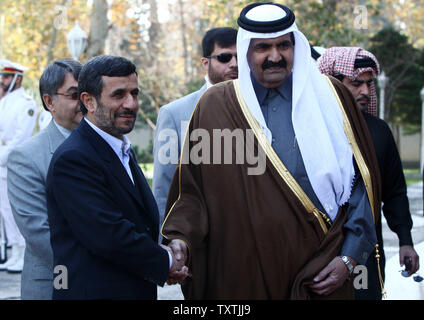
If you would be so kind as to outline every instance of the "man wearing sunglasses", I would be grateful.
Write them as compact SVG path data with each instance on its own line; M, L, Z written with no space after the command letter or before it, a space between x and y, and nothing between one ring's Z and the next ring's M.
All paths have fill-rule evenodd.
M157 201L161 220L162 223L169 189L181 151L182 141L183 140L188 122L198 100L203 93L210 87L215 84L228 80L236 79L238 75L236 48L237 29L228 28L214 28L207 31L202 41L203 56L201 60L202 65L207 74L205 77L206 82L199 90L170 103L160 108L156 126L156 131L154 143L154 162L153 193Z
M5 262L5 243L7 237L7 242L12 248L10 258L4 263L0 264L0 270L4 270L19 272L23 257L23 253L25 246L25 241L15 223L10 207L7 191L7 169L6 167L10 151L31 136L35 125L35 115L36 105L33 99L27 94L22 86L23 75L27 68L21 65L5 59L0 59L0 86L4 95L0 102L0 206L0 217L2 220L0 224L1 243L0 256L0 262Z
M57 148L70 134L73 129L77 127L82 117L79 105L78 86L77 81L82 65L77 61L69 59L64 59L56 61L45 69L40 79L39 86L41 99L45 110L51 113L53 118L45 129L16 148L10 153L8 163L8 185L10 202L15 220L26 242L25 259L23 266L21 285L21 298L25 300L30 299L40 300L52 298L53 283L53 255L50 240L50 229L48 223L46 200L46 187L45 183L48 169L53 153Z

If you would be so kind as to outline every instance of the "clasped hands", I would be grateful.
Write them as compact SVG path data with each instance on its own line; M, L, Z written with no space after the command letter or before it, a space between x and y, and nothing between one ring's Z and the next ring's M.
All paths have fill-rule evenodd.
M177 239L173 239L167 246L161 245L164 249L171 253L172 257L172 265L170 269L168 279L166 282L169 285L180 283L189 275L188 268L185 264L187 259L187 248L184 242Z
M314 279L314 283L310 285L310 289L317 294L322 295L328 295L341 286L348 277L349 273L346 267L340 257L335 257ZM187 249L186 245L182 240L174 239L166 246L162 245L162 247L171 253L173 260L168 279L166 283L169 285L180 283L189 275L188 268L185 264L187 259ZM356 265L356 261L354 261L354 265Z

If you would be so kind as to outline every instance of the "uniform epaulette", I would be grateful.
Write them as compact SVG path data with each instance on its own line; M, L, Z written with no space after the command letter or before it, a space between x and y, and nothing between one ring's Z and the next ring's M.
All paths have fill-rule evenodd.
M27 100L32 100L32 97L28 94L25 92L23 92L22 97L26 99Z

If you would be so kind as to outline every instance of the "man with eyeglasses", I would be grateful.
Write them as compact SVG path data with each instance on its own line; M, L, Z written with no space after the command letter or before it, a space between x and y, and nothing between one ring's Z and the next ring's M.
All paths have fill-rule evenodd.
M160 108L156 126L156 130L154 144L154 160L153 193L158 204L161 221L163 221L165 208L169 189L181 151L182 141L183 140L188 122L198 100L203 93L210 87L215 84L228 80L237 79L238 75L236 42L237 30L227 27L222 28L214 28L207 31L202 41L203 56L201 60L202 65L207 74L205 77L206 82L199 90L172 102Z
M78 86L77 81L82 65L77 61L70 59L64 59L56 61L47 67L40 78L39 84L40 96L45 110L51 113L52 119L45 129L16 148L10 153L7 167L8 171L8 186L10 203L15 220L26 242L25 259L23 266L21 285L21 298L25 300L32 300L51 299L53 287L53 255L50 240L50 230L48 222L46 199L46 176L53 153L78 125L82 118L82 114L79 105Z
M0 101L0 205L0 213L1 221L0 225L1 241L0 239L1 247L0 261L5 262L0 265L0 270L6 270L10 272L20 272L23 259L23 255L25 247L25 241L15 223L10 206L7 191L7 165L9 153L14 148L31 136L35 125L35 115L36 105L33 99L27 94L22 86L23 73L28 69L21 65L5 59L0 59L0 86L5 95ZM6 252L5 248L6 238L8 243L12 248L10 257L6 261Z

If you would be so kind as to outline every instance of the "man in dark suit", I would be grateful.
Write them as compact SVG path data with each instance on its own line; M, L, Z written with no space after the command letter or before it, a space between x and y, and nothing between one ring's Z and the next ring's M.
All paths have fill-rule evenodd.
M379 75L380 67L376 57L370 52L358 47L334 47L326 50L319 60L319 68L321 72L335 77L341 81L351 92L364 116L373 143L379 166L382 186L382 210L390 229L397 234L399 241L399 262L401 266L408 265L409 274L415 273L419 268L419 257L413 246L413 240L411 235L412 221L407 194L407 189L401 161L393 136L389 127L383 120L376 117L377 107L377 97L373 79ZM385 264L385 258L381 220L376 225L376 230L379 247L381 274L380 280L376 259L368 259L366 265L368 272L368 290L359 289L355 291L356 300L381 300L382 296L380 288L385 276L384 270Z
M133 129L138 109L138 80L135 66L125 58L110 56L98 56L88 61L80 73L78 85L81 107L84 117L79 126L57 150L53 156L47 178L47 204L54 260L54 266L60 266L61 276L67 279L62 284L54 282L53 299L157 299L157 285L163 286L166 280L186 275L187 269L181 269L180 256L174 256L169 248L157 244L159 219L157 206L146 180L136 161L128 139L125 135Z

